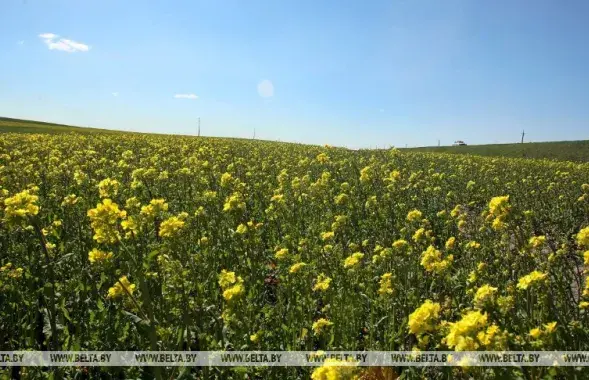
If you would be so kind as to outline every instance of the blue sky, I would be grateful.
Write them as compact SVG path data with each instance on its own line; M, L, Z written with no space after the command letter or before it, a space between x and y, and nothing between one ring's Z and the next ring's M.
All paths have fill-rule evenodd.
M485 1L464 0L276 1L168 0L0 0L0 115L106 128L151 132L195 134L197 117L201 117L202 135L251 137L255 128L257 138L358 147L412 146L449 144L458 139L474 144L518 141L523 128L530 141L589 139L589 0L503 0Z

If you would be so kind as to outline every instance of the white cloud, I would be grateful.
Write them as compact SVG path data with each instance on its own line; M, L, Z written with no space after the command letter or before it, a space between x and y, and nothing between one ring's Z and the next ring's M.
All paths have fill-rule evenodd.
M58 50L67 52L71 53L76 52L86 52L91 48L88 45L78 42L69 39L61 38L57 35L52 33L45 33L38 35L48 47L51 50Z
M176 94L175 93L174 98L181 99L198 99L198 96L194 94Z
M112 92L112 94L114 97L118 97L119 93L117 92Z
M269 80L264 80L257 84L257 89L259 96L265 98L272 97L274 94L274 87L271 81Z
M19 45L23 45L25 41L23 40L21 40L16 43Z

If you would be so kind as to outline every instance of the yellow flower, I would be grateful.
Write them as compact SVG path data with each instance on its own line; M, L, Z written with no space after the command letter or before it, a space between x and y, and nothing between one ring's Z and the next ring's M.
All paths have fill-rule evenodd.
M107 178L103 180L98 184L99 194L100 198L107 198L112 197L117 195L120 184L117 180Z
M227 197L224 204L223 211L227 212L239 210L244 210L246 206L246 205L241 194L239 193L233 193L233 194Z
M494 219L492 225L493 230L498 231L503 230L506 226L501 217L498 217Z
M279 250L275 253L275 258L279 260L285 259L288 256L289 252L288 248L283 248Z
M546 279L547 275L548 274L544 273L538 271L534 271L529 274L520 278L517 285L517 288L524 290L528 289L531 286L537 283L541 283Z
M556 330L557 322L549 322L551 323L544 324L544 332L548 334L550 334L554 332Z
M243 281L241 277L237 277L237 282L235 285L231 286L224 290L223 295L224 299L228 302L234 301L236 299L243 295L245 291L245 289L243 285Z
M422 216L422 214L420 210L414 209L407 214L407 220L411 222L421 220Z
M148 205L141 207L141 214L149 218L153 218L168 210L168 205L164 199L152 199Z
M499 196L492 198L489 204L489 210L490 214L497 216L504 215L509 212L510 208L509 201L509 195L505 196Z
M448 346L456 351L474 351L478 349L482 343L479 339L479 332L485 328L487 324L487 315L483 314L479 311L469 311L460 321L448 324L450 327L449 332L445 339L445 341Z
M396 240L392 245L393 248L401 250L399 249L401 249L408 246L409 244L406 240L400 239L401 240Z
M498 289L487 284L480 287L477 291L474 298L474 302L476 306L480 308L486 304L493 302L496 293Z
M344 268L353 268L359 265L364 256L364 254L359 252L356 252L351 255L344 260Z
M299 272L302 268L306 266L307 264L303 262L299 262L292 265L289 270L289 273L293 274Z
M544 245L546 238L545 236L534 236L529 239L529 243L533 248L537 248L542 246L543 245Z
M28 216L34 216L38 214L40 208L35 204L38 200L38 196L31 194L29 190L25 190L11 197L4 199L4 206L5 220L8 222L19 221Z
M116 283L108 290L108 294L107 298L114 299L119 298L126 295L131 294L135 291L136 285L129 282L127 276L122 276L117 283Z
M224 289L235 283L237 280L237 276L236 278L235 272L230 272L224 269L223 269L219 275L218 278L218 282L221 288Z
M379 282L380 286L378 292L381 295L389 295L394 293L394 291L392 287L392 278L393 278L391 273L386 273L381 276L381 278Z
M242 223L242 224L239 225L236 230L236 233L240 234L244 234L247 233L248 229L246 225Z
M584 259L584 265L589 265L589 250L588 250L586 251L585 251L583 255Z
M180 215L178 216L174 216L167 219L162 222L159 229L159 237L170 238L177 236L183 228L185 224L184 220L185 216Z
M538 339L542 334L542 330L539 328L534 328L530 330L529 335L535 339Z
M315 334L316 335L320 335L327 328L333 325L333 323L328 320L324 318L319 319L313 323L312 328Z
M259 332L258 332L254 334L250 335L250 341L253 343L258 343L261 337L262 333L260 330Z
M446 241L445 245L445 248L448 250L450 250L454 248L456 239L455 237L451 237Z
M113 256L113 252L107 252L109 253L94 248L89 253L89 259L90 263L94 264L95 263L102 263L102 262L110 260Z
M428 299L418 308L414 312L410 314L408 322L408 328L410 332L418 336L434 331L435 326L438 322L441 307L439 303L435 303Z
M466 248L475 249L481 248L480 247L480 243L479 243L475 241L471 241L467 243Z
M585 247L589 247L589 226L580 230L578 234L577 235L577 241L579 245Z
M356 363L346 362L340 361L336 359L326 358L324 362L323 366L317 368L312 372L311 377L312 380L349 380L356 379L355 373L357 370Z
M102 201L102 203L97 204L96 208L89 210L87 214L91 221L91 226L95 233L93 237L98 243L116 243L120 238L117 228L117 223L119 218L125 218L127 212L119 210L118 205L107 198Z
M422 241L424 238L426 234L425 228L421 228L417 230L412 237L412 238L416 243Z
M332 239L334 236L334 232L332 231L327 231L329 232L325 232L321 233L321 238L324 242L325 241Z
M332 280L332 279L323 274L320 274L317 278L315 284L313 288L313 291L326 291L329 287Z
M427 250L422 253L421 264L427 272L434 272L440 274L444 272L451 264L453 260L453 255L448 255L445 260L441 258L441 252L434 247L430 245Z

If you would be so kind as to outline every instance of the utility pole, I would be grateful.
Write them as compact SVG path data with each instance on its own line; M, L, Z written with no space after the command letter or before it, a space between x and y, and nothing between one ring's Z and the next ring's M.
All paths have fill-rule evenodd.
M440 139L438 139L438 147L440 147Z
M254 127L253 138L254 140L256 136L256 131Z
M200 137L200 116L198 119L198 131L197 136Z
M525 132L523 129L522 132L521 142L523 145L524 140Z

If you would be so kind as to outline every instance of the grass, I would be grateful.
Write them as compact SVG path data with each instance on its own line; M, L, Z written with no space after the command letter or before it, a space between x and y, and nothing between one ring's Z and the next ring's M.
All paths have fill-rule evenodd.
M73 126L36 121L10 118L0 117L0 133L44 133L53 134L74 132L87 134L96 133L123 133L125 132L94 128Z
M516 158L550 159L564 161L589 162L589 140L582 140L580 141L568 141L546 142L515 144L499 144L479 145L457 146L431 147L409 148L407 150L414 151L477 155L482 156L496 156Z

